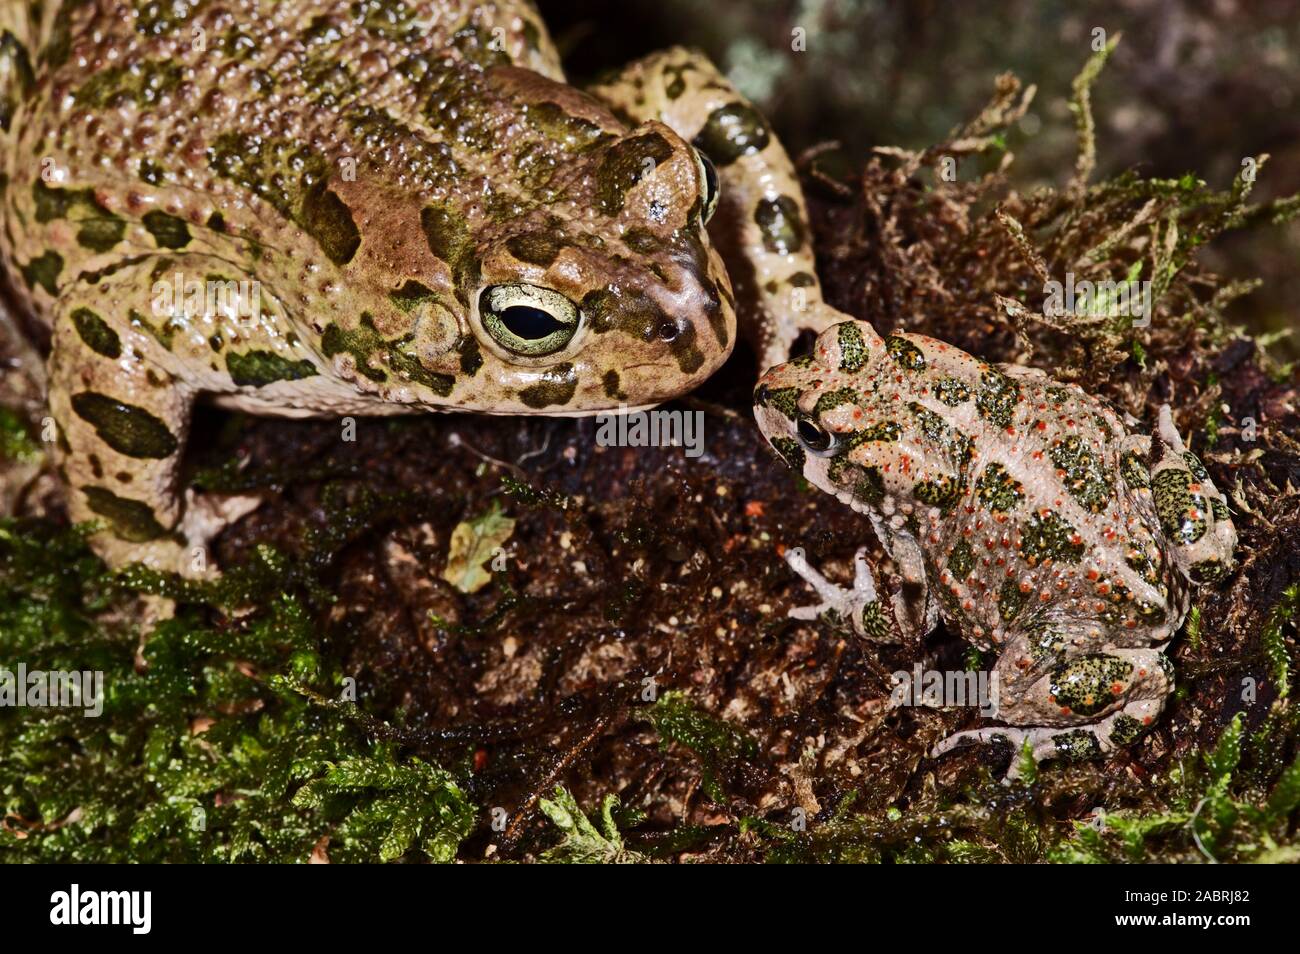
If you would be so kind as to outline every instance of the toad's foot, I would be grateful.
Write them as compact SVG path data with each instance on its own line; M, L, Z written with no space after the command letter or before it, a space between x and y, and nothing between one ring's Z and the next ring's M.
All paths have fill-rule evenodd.
M855 556L855 577L853 589L846 589L831 582L808 563L802 548L793 548L785 554L786 563L817 592L822 601L820 604L790 608L788 615L793 618L805 620L824 620L833 624L849 621L856 633L874 642L896 643L902 641L898 625L893 613L879 598L872 570L866 558L866 548L860 548Z

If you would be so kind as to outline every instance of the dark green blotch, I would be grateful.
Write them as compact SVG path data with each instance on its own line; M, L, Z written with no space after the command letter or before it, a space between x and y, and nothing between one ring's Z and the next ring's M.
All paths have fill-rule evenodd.
M765 118L748 104L738 102L718 108L711 113L701 131L694 140L694 144L705 152L717 167L727 166L743 156L761 151L768 145L771 137Z
M956 579L964 581L974 568L976 559L972 548L967 540L961 538L950 552L946 566Z
M462 372L472 377L482 366L483 360L479 344L476 338L471 335L467 335L460 339L457 348L460 358L459 367Z
M618 372L611 369L604 374L602 380L603 389L606 396L612 399L622 399L626 396L620 391L620 378Z
M262 387L277 381L298 380L318 374L316 367L308 360L291 360L273 352L259 349L244 353L230 352L226 354L226 365L233 381L238 386Z
M607 215L615 215L623 209L626 193L636 186L652 168L672 157L672 148L662 135L652 132L617 142L604 151L600 158L596 171L596 194L598 207Z
M865 340L860 328L854 322L845 322L838 325L837 335L841 353L839 367L841 371L853 372L861 369L866 362L868 356L868 352Z
M966 384L955 378L948 377L941 380L935 387L935 395L942 402L951 407L955 407L969 400L971 396L971 390Z
M1126 714L1122 713L1114 718L1109 741L1116 746L1127 746L1140 737L1145 730L1140 720Z
M1151 484L1149 472L1141 456L1136 451L1128 451L1122 455L1120 462L1120 473L1126 484L1132 488L1137 489L1150 488Z
M139 163L138 172L140 179L145 182L152 185L157 185L161 183L164 177L164 172L163 168L150 160L144 159Z
M117 400L97 392L86 391L72 396L71 403L75 413L94 426L99 437L115 450L127 456L138 458L165 458L176 452L179 446L178 440L161 420L143 408Z
M976 397L976 406L981 415L997 426L1007 427L1011 425L1015 407L1019 400L1020 393L1018 384L1004 373L990 368L982 372Z
M797 403L800 391L796 386L774 389L767 389L760 405L774 408L788 419L793 420L798 416L798 408Z
M466 302L471 285L476 284L479 267L468 225L460 214L440 206L428 206L421 210L421 226L431 251L450 268L457 288L457 296Z
M409 313L418 306L435 299L434 293L426 286L413 280L408 280L398 289L390 293L389 298L397 308L405 313Z
M63 257L53 250L48 250L41 255L19 268L29 289L33 289L38 285L52 296L57 294L57 280L64 264Z
M1009 623L1019 614L1026 604L1028 596L1022 592L1017 581L1010 579L1004 582L999 592L998 607L1000 615L1004 622Z
M1092 513L1101 513L1109 502L1112 491L1111 475L1104 467L1099 457L1087 448L1082 438L1077 435L1072 435L1050 447L1049 454L1056 467L1065 472L1065 487L1073 497Z
M1074 714L1085 716L1095 715L1113 703L1117 696L1113 691L1114 684L1126 684L1133 671L1133 664L1123 658L1103 653L1094 653L1076 657L1057 666L1050 672L1050 692L1056 704L1069 709Z
M913 495L918 500L946 512L956 505L961 495L963 487L961 480L945 474L932 479L918 482L913 489Z
M1074 527L1054 512L1049 511L1045 514L1035 512L1021 529L1020 552L1029 566L1034 567L1047 558L1074 564L1080 561L1084 552L1084 544L1072 540L1078 534Z
M116 536L131 542L147 542L165 535L166 530L157 520L152 509L143 502L119 496L104 488L92 486L81 487L91 511L106 518Z
M754 219L760 230L764 247L770 252L777 254L792 254L801 250L806 240L806 231L798 205L792 197L782 195L775 199L765 199L759 202L755 210Z
M564 245L551 234L544 232L533 232L512 237L506 241L506 249L519 261L544 267L550 267Z
M574 115L555 102L530 103L526 108L526 121L535 129L566 152L581 153L591 150L610 137L599 125Z
M1094 733L1088 729L1079 729L1068 732L1064 732L1055 736L1053 740L1058 757L1067 762L1078 762L1095 760L1101 756L1100 745Z
M161 248L178 249L185 247L190 242L191 237L187 223L182 219L159 210L153 210L143 216L142 221L146 229L153 235L156 245Z
M532 408L539 409L553 405L566 405L572 398L576 390L577 378L573 365L565 362L548 369L543 373L543 380L519 391L520 398L524 404Z
M1012 512L1024 498L1023 485L1011 476L1002 463L992 462L983 470L975 486L978 499L993 512Z
M814 409L814 415L818 416L834 408L844 404L852 404L860 401L860 395L854 388L846 387L823 393L818 399Z
M926 360L921 350L912 342L898 335L891 335L885 339L886 349L895 362L901 367L910 371L923 371L926 367Z
M82 340L94 351L108 358L115 359L121 356L121 347L119 335L97 314L86 307L74 309L70 316L74 326Z
M353 258L360 244L361 238L350 210L336 194L322 183L317 183L304 196L301 213L302 226L317 242L330 260L336 265L347 264Z

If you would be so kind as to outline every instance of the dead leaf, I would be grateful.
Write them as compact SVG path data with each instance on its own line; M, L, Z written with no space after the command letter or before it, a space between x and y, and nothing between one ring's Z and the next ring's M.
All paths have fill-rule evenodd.
M483 566L510 537L515 525L515 520L503 514L498 503L494 501L486 514L469 521L463 521L456 526L451 537L447 563L441 577L462 593L475 593L491 581L491 573Z

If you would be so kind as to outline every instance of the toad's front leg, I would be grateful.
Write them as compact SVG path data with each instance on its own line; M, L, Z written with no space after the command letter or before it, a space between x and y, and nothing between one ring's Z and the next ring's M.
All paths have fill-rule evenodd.
M855 575L853 587L848 589L831 582L809 564L802 548L795 547L785 552L785 559L790 568L810 585L822 601L818 604L791 608L788 615L793 618L807 620L823 620L833 625L849 623L857 634L873 642L896 643L903 641L903 630L896 608L880 598L873 571L866 557L866 548L860 548L855 555Z
M206 289L256 288L256 283L237 283L217 273L228 264L197 255L171 261L164 276L152 259L141 260L91 282L78 282L63 290L54 310L49 403L59 433L54 457L70 489L69 514L74 521L96 521L102 528L90 538L93 547L112 567L134 562L190 577L210 576L215 571L202 548L226 520L249 508L247 498L236 499L234 507L187 506L177 479L194 402L200 391L240 391L236 378L251 384L316 375L317 369L306 356L249 346L271 337L260 298L247 303L255 317L240 317L240 300L209 296ZM204 294L187 294L171 309L160 309L157 288L171 286L177 273L183 278L175 287L202 288Z
M709 224L709 235L725 260L737 297L738 315L764 369L789 359L790 348L804 329L816 333L850 317L826 305L822 298L812 250L812 242L802 190L790 158L761 115L701 52L676 47L634 62L610 80L595 85L590 91L630 122L662 121L712 160L720 184L718 213Z

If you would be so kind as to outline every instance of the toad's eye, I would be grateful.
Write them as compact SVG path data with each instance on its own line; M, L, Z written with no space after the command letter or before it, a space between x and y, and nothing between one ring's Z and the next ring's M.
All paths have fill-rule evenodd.
M552 290L528 284L503 284L486 287L480 295L479 310L484 329L506 350L522 356L535 357L556 353L567 345L578 329L581 315L577 306L564 296Z
M706 224L713 215L718 203L720 192L720 186L715 167L709 158L701 151L696 148L695 153L702 183L704 204L703 208L702 221Z
M824 456L829 456L837 450L837 443L833 434L811 418L801 417L798 421L796 426L799 439L804 448L815 455Z

